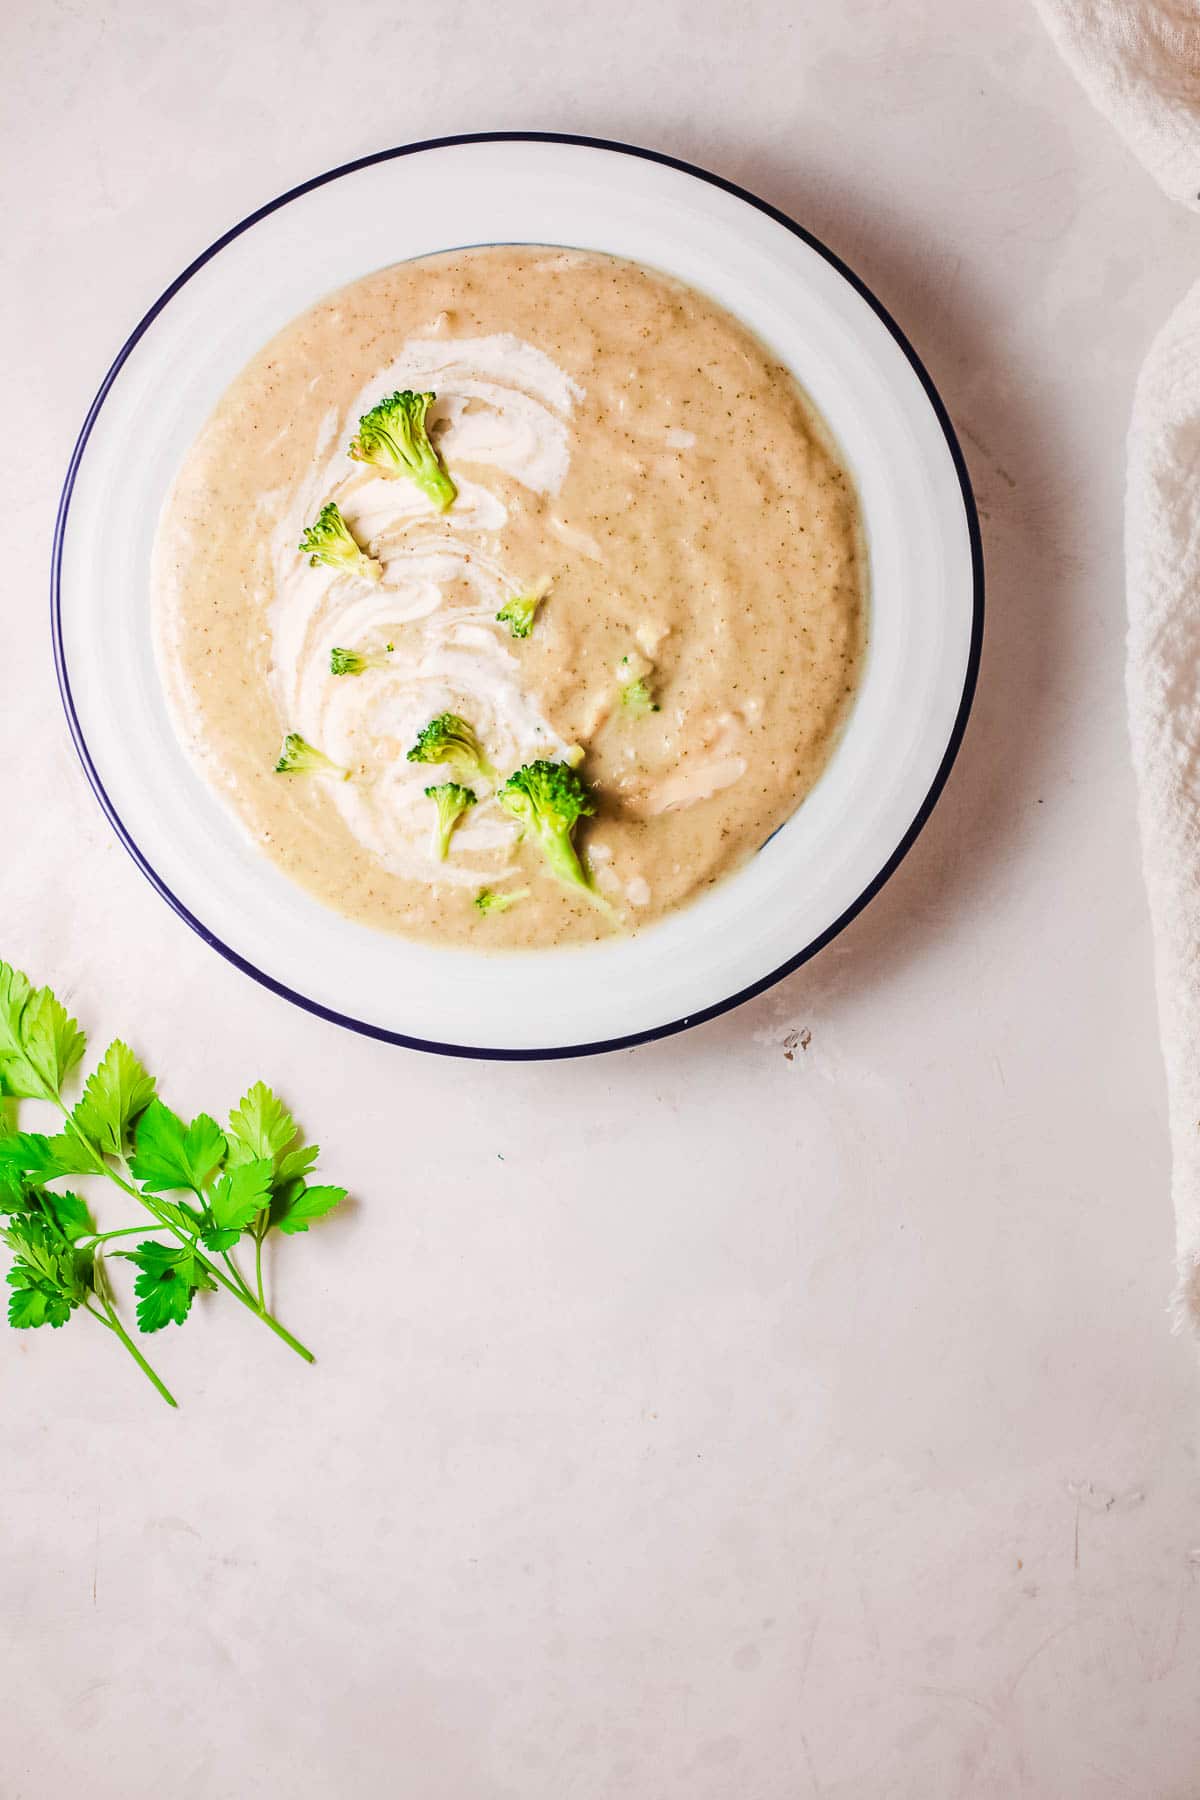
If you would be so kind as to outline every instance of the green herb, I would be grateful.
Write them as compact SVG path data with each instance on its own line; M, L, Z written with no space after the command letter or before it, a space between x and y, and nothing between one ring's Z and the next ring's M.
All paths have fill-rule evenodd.
M23 973L0 961L0 1095L47 1102L63 1116L58 1135L13 1130L6 1113L0 1113L0 1239L10 1251L8 1319L15 1329L58 1328L85 1313L119 1340L169 1405L177 1402L122 1324L108 1276L109 1259L133 1263L137 1326L145 1334L187 1322L198 1291L228 1294L306 1361L313 1356L267 1309L263 1277L263 1247L272 1232L299 1234L342 1202L345 1189L308 1183L319 1149L301 1142L295 1119L268 1087L258 1082L243 1096L224 1129L207 1113L186 1122L157 1097L155 1081L125 1042L111 1043L72 1106L65 1091L85 1052L85 1036L49 988L35 989ZM143 1211L140 1224L101 1232L83 1198L50 1184L78 1174L106 1177ZM242 1243L254 1246L254 1285L241 1272L232 1252ZM112 1242L132 1237L142 1240L131 1250L107 1249Z

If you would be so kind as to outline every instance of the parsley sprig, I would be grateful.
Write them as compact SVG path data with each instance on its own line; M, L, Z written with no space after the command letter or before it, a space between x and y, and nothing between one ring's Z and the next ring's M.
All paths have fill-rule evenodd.
M224 1129L205 1112L187 1123L157 1096L155 1080L123 1040L111 1042L72 1106L63 1093L86 1052L86 1037L48 987L35 988L23 973L0 960L0 1097L46 1101L62 1114L62 1129L54 1136L16 1129L6 1107L0 1116L0 1239L10 1250L8 1319L13 1328L59 1327L85 1313L118 1339L169 1405L178 1404L121 1322L109 1276L110 1259L133 1263L137 1327L144 1334L187 1322L197 1292L227 1292L308 1363L314 1356L266 1307L262 1249L271 1233L301 1234L345 1199L344 1188L309 1183L319 1147L302 1143L296 1121L269 1087L256 1082L233 1110ZM85 1198L52 1184L81 1175L106 1177L149 1215L140 1225L99 1232ZM253 1286L233 1258L237 1246L253 1245ZM131 1236L143 1239L132 1250L107 1247Z

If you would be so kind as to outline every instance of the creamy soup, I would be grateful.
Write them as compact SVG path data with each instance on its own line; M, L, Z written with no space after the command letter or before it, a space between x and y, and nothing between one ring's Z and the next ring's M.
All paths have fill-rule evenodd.
M519 247L460 251L386 268L323 300L284 329L233 382L186 459L163 514L155 553L154 596L161 669L184 743L265 854L326 903L377 928L482 948L555 945L641 928L700 894L751 856L802 802L829 757L853 694L865 644L866 602L856 498L838 457L791 376L750 332L705 295L641 266L590 253ZM499 781L535 759L575 762L597 808L575 833L585 872L602 904L554 877L538 842L494 797ZM445 511L423 486L348 456L361 416L397 389L433 393L425 424L456 495ZM494 778L408 760L424 726L445 712L468 721ZM329 500L375 567L314 566L298 543ZM429 787L455 779L475 795L438 856ZM275 771L288 733L329 759L315 774ZM527 637L496 618L514 596L538 601ZM481 891L517 898L503 908L476 904Z

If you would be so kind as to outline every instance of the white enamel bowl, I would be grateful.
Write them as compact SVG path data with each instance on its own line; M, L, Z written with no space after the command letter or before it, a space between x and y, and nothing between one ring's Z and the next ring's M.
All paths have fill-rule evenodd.
M65 482L55 541L52 604L59 682L86 773L121 840L169 904L216 949L263 984L330 1020L388 1040L459 1054L510 1057L585 1053L679 1030L750 997L815 952L882 886L927 818L955 755L971 700L982 632L982 570L974 505L960 453L939 398L905 338L860 282L796 224L717 179L648 152L576 139L505 133L391 150L319 177L260 210L206 251L157 302L125 344L88 415ZM156 671L147 578L156 521L175 470L222 391L261 344L318 297L385 264L453 247L508 242L587 247L641 261L695 284L744 320L794 372L830 426L861 496L870 563L872 632L860 692L828 768L807 800L748 865L701 900L639 934L590 947L486 956L419 945L340 918L258 855L198 777L175 738Z

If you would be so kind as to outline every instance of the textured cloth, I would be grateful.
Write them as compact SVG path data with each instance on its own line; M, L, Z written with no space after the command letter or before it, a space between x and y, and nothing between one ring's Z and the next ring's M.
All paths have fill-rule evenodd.
M1113 122L1139 158L1173 198L1200 210L1200 5L1197 0L1035 0L1039 10L1060 51L1097 108Z
M1130 431L1126 526L1129 627L1127 678L1131 737L1139 785L1145 873L1155 938L1159 1011L1168 1086L1182 1307L1200 1327L1200 282L1181 303L1153 346L1138 385Z
M1137 388L1128 444L1126 547L1129 624L1127 682L1131 738L1138 781L1145 875L1155 940L1157 991L1168 1087L1178 1251L1180 1315L1200 1328L1200 287L1199 282L1181 302L1151 348ZM1168 193L1193 208L1200 207L1200 0L1036 0L1047 27L1086 91Z

